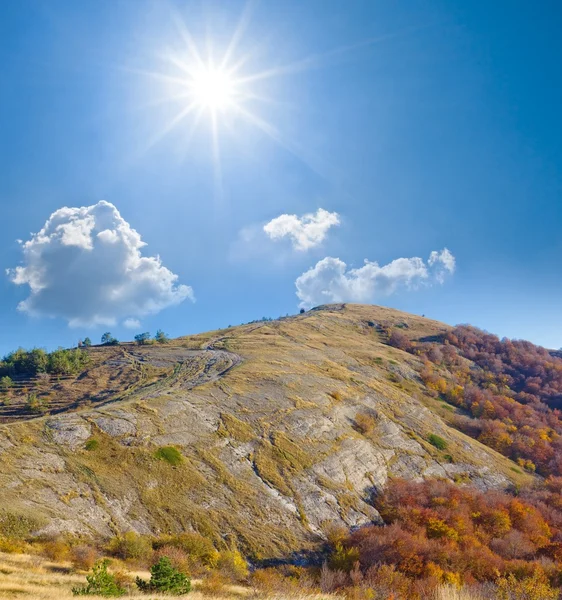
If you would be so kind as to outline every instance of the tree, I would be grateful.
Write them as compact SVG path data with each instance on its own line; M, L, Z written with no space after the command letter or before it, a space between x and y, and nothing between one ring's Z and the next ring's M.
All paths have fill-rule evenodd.
M156 333L155 338L156 342L162 344L169 342L169 338L167 334L162 330L158 329Z
M161 592L173 595L181 595L189 593L191 589L191 582L188 577L173 567L172 563L168 557L163 556L151 568L151 577L149 581L144 580L139 577L136 578L136 583L140 590L146 592Z
M145 345L149 343L151 337L149 332L146 332L135 335L134 338L135 340L138 345Z
M110 332L106 332L102 335L101 342L104 345L118 345L118 341L115 337L114 338Z
M92 344L91 339L88 337L86 337L83 341L83 346L88 347L90 347Z
M28 408L34 413L44 413L47 409L47 403L45 399L40 397L35 393L30 393L27 398L26 403Z
M74 595L97 595L105 597L118 597L122 596L127 592L117 582L113 574L108 573L107 568L110 562L107 558L95 563L92 569L92 573L86 576L87 584L85 587L71 589Z
M6 392L10 390L13 386L13 380L8 376L4 376L0 378L0 390Z

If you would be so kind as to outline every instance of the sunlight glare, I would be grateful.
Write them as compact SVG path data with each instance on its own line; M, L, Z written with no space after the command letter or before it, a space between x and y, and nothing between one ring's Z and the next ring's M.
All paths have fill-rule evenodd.
M213 110L224 110L233 105L235 93L235 83L233 79L226 70L206 66L193 73L189 86L193 96L193 101L202 108L207 108Z

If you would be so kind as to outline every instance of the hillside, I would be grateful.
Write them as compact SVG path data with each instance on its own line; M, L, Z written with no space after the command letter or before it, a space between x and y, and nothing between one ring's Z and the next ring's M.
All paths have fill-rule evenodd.
M0 433L0 505L16 516L28 516L34 530L46 533L68 532L105 538L127 530L159 534L194 529L220 545L233 537L244 552L256 558L270 558L313 547L334 525L357 526L381 519L369 499L391 478L413 479L439 477L485 489L525 484L533 479L509 459L451 426L454 420L467 414L463 406L455 407L436 396L419 375L425 367L421 356L387 345L389 333L395 331L417 342L439 340L452 329L439 322L381 307L356 305L328 305L297 316L176 339L165 346L97 348L83 350L93 355L88 369L69 381L28 382L30 391L37 384L59 412L39 417L5 406Z

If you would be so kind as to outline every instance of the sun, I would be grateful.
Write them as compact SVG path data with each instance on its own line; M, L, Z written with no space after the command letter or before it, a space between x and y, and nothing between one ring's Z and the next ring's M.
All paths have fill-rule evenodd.
M235 80L226 70L209 66L204 66L192 74L190 80L187 85L190 90L192 97L194 103L201 108L208 109L214 111L221 110L225 110L234 106L236 93L236 84Z

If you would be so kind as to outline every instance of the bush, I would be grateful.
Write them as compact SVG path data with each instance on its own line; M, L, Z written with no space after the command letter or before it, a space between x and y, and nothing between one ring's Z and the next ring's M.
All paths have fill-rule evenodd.
M88 451L93 451L98 449L99 447L99 442L96 438L92 438L86 441L84 448Z
M13 512L6 510L2 510L0 513L0 535L13 538L20 539L26 538L33 530L37 529L41 526L41 522L37 519L22 513Z
M539 572L535 572L533 576L518 580L512 573L507 577L499 579L497 585L497 596L498 600L557 600L559 597L559 591L550 586L545 576Z
M92 569L92 573L86 577L87 583L85 587L72 589L73 595L97 595L105 597L119 597L125 595L125 589L120 586L113 575L107 572L107 568L109 564L109 559L96 562Z
M186 532L175 536L171 536L160 539L162 540L156 543L156 548L168 546L173 546L179 549L189 556L192 562L195 560L210 568L216 568L218 562L219 554L211 541L198 533L194 532Z
M191 557L179 547L171 545L164 545L155 552L155 558L157 561L164 557L168 558L175 569L187 575L193 575L197 568L196 561L193 561Z
M168 342L169 342L169 338L167 334L162 330L158 329L154 338L157 343L164 344Z
M168 593L174 595L181 595L189 593L191 589L191 582L185 575L174 568L169 558L163 556L151 568L151 578L148 582L138 577L137 576L136 583L140 590L146 592L159 592Z
M146 560L151 558L153 552L151 540L145 536L139 535L132 531L130 531L121 536L114 537L110 542L108 548L109 552L118 558L125 559Z
M99 553L94 547L84 544L79 544L71 549L71 560L75 567L78 569L88 570L92 568L98 559Z
M51 560L56 562L60 562L65 561L69 557L70 549L68 545L63 539L59 538L57 539L51 540L44 543L43 548L43 553Z
M143 332L145 333L141 333L134 336L135 342L139 345L145 345L150 343L150 339L151 337L149 332Z
M444 439L439 436L435 434L429 434L428 439L429 443L433 445L436 448L440 450L444 450L446 449L448 444L447 443Z
M4 391L9 391L13 386L13 380L8 376L4 376L0 378L0 390L6 392Z
M243 581L248 577L249 573L248 565L240 553L239 551L234 550L221 552L217 565L220 571L236 581Z
M166 446L158 449L154 454L155 458L166 461L173 466L177 466L182 463L183 457L176 447L172 446Z
M358 431L364 435L368 435L372 433L375 428L377 424L376 420L372 415L364 413L358 413L355 417L355 425Z

